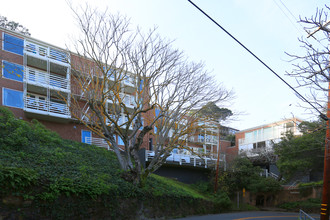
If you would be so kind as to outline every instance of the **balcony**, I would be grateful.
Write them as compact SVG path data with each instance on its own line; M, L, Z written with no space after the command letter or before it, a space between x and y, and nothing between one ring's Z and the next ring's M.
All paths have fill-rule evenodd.
M62 65L69 66L70 64L70 58L69 54L63 51L58 50L51 47L49 47L34 43L35 42L26 41L25 44L25 53L28 55L40 58L41 59L49 59L53 61Z
M214 168L216 165L216 158L204 157L206 156L191 155L176 153L172 152L166 159L166 163L171 164L176 164L180 165L197 167L206 168ZM155 156L155 152L154 151L146 150L146 161L151 161L154 156ZM220 155L220 158L219 158L221 162L225 162L225 160L224 155Z
M25 96L24 99L24 110L28 112L57 117L66 118L71 118L70 112L69 109L66 104L56 102L47 100L45 98L33 96L32 95L30 96Z
M44 87L65 92L69 92L70 88L69 80L67 79L63 76L54 74L50 74L46 72L32 68L26 66L25 71L25 79L28 84L32 84L38 86Z
M134 109L132 108L136 107L135 97L136 96L127 94L121 93L119 95L121 99L121 100L125 105L128 108ZM113 101L115 101L117 105L118 101L118 100L114 98L115 99L108 99L107 102L109 103L113 103ZM111 96L114 97L114 95Z
M214 136L209 136L207 135L205 139L205 144L212 144L217 145L218 143L218 139Z

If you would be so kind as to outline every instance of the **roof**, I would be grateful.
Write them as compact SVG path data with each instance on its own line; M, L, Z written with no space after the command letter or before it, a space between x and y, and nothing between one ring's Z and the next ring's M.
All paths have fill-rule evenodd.
M289 121L297 121L301 122L304 121L298 118L294 117L292 118L286 119L278 121L277 121L270 123L257 126L242 130L241 130L236 133L243 133L247 131L254 130L256 130L260 128L268 127L274 124L282 124Z

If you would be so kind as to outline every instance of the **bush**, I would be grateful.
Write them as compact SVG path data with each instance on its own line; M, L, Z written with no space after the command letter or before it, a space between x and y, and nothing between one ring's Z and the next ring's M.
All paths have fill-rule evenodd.
M306 200L302 201L290 202L284 203L280 205L279 204L279 208L281 208L285 209L289 211L296 211L300 209L307 210L312 210L316 208L320 208L321 204L321 200L319 199L314 199L313 198Z
M216 194L215 194L214 198L214 202L221 208L225 210L229 210L232 204L230 199L227 193L225 192L221 192L221 191Z
M0 185L1 185L3 189L9 189L22 190L27 187L35 184L38 178L38 175L34 170L26 168L16 167L7 167L0 165Z

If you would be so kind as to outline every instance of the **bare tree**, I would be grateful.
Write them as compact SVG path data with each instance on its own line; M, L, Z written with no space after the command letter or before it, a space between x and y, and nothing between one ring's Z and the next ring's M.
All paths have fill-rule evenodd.
M126 171L124 176L139 185L143 185L147 176L161 166L173 148L177 147L186 136L198 126L195 108L197 109L211 101L215 103L229 99L231 93L226 90L213 79L205 69L203 64L190 62L186 59L181 51L172 48L172 42L161 38L154 29L145 34L140 29L132 30L129 22L126 18L119 15L113 15L86 7L81 13L74 10L82 34L75 42L75 54L71 55L72 71L72 88L73 94L70 100L65 101L70 105L71 115L100 137L104 139L115 153L122 169ZM155 156L145 169L142 165L138 153L147 134L152 135L155 139ZM115 134L123 140L123 146L119 146L116 140ZM155 125L158 131L153 130Z
M294 68L288 75L294 77L298 83L298 87L305 87L309 88L310 92L308 100L323 110L327 99L329 77L329 45L330 39L329 34L330 30L328 16L329 7L325 6L325 9L318 9L315 15L309 18L300 18L300 22L304 24L307 37L302 37L299 39L301 46L305 51L305 55L289 54L288 55L293 58L292 60Z

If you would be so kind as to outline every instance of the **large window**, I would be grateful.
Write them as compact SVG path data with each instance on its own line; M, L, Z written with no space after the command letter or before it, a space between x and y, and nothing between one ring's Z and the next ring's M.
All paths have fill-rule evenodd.
M23 66L17 64L11 63L7 61L3 61L3 67L2 74L3 72L3 77L14 80L18 81L23 82L24 71L23 70Z
M21 55L23 55L24 44L24 40L10 35L5 33L4 32L3 40L4 38L3 45L3 49L7 51Z
M13 90L5 88L3 88L3 105L6 106L19 108L23 108L24 107L23 98L23 92L21 91Z
M118 145L124 145L124 143L121 137L119 135L118 137Z

